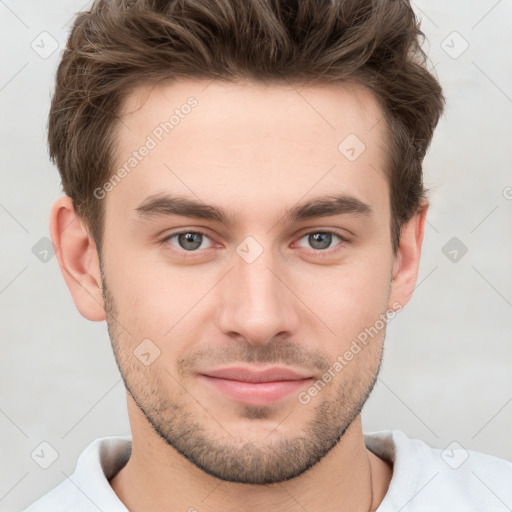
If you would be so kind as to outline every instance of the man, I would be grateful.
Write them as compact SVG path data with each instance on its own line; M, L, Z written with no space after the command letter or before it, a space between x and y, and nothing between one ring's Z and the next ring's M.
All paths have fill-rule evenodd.
M49 123L50 152L60 171L65 195L54 203L49 226L62 272L79 312L90 321L106 320L116 360L126 387L132 437L99 438L84 451L72 476L26 510L32 512L44 510L165 511L283 511L502 510L512 479L511 463L474 452L457 471L444 464L437 451L394 430L363 436L360 414L379 372L387 322L406 305L415 286L428 204L422 186L422 162L444 105L441 87L427 71L417 37L421 35L411 8L405 1L271 1L267 0L97 1L90 11L77 16L59 68ZM476 486L475 474L490 486Z

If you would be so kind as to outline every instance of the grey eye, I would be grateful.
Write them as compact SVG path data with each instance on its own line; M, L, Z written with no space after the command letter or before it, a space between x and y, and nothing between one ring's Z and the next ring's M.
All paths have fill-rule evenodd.
M168 237L168 241L173 245L179 249L187 251L194 251L200 248L205 248L204 244L210 239L207 236L199 232L184 232L180 233L177 233Z
M307 239L307 243L312 249L317 250L323 250L331 248L331 245L336 238L340 241L344 240L340 236L334 233L326 232L320 231L322 232L314 232L304 235L300 240Z
M314 234L309 234L308 240L314 249L325 249L329 247L331 243L332 239L332 235L328 233L318 233Z
M182 248L188 250L192 250L196 249L200 247L202 243L202 235L198 233L186 233L178 235L178 242Z

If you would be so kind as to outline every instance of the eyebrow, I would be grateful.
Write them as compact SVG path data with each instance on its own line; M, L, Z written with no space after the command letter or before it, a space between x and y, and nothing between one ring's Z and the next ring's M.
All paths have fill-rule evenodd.
M218 222L229 226L236 224L238 214L229 214L219 207L205 204L189 197L164 194L158 194L147 197L135 210L139 218L150 218L174 215ZM309 220L321 217L343 215L368 216L373 212L370 206L354 196L343 194L341 195L332 195L313 199L307 202L296 205L283 213L281 222L295 222Z

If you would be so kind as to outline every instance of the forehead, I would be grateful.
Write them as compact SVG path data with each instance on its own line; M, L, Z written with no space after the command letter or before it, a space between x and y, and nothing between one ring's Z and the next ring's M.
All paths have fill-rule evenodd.
M370 134L377 126L376 137L382 137L381 131L384 127L382 110L374 94L365 87L352 82L306 86L290 83L264 83L248 81L234 83L217 81L181 81L153 86L139 86L125 98L120 113L122 120L119 135L123 136L123 128L130 128L133 123L147 131L170 119L174 112L178 117L171 122L176 129L184 118L190 117L186 124L197 128L199 124L206 129L214 125L216 134L235 143L260 131L272 136L283 135L271 131L287 123L289 137L301 142L306 135L308 142L317 144L324 140L328 144L336 140L348 129L353 129L361 139L368 139ZM192 99L196 105L190 110L186 106ZM180 130L173 130L173 138L179 137ZM330 136L319 138L312 137L320 134ZM130 139L129 134L124 133L126 142ZM195 116L188 116L192 109Z
M304 195L334 191L347 193L372 203L387 203L388 188L385 176L385 159L383 111L373 94L361 86L346 83L303 87L290 84L230 83L214 81L178 81L167 85L139 87L128 96L122 107L121 120L115 132L115 169L125 168L127 176L107 198L109 202L123 193L124 199L134 204L144 196L170 191L203 199L214 197L218 200L249 207L252 199L257 204L264 195L266 202L277 198L279 203L295 203Z

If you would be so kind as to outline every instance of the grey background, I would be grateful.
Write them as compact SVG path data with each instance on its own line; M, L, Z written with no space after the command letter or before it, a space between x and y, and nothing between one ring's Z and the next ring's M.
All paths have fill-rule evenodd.
M382 374L363 415L365 432L396 427L441 449L456 440L462 447L512 459L512 445L509 434L512 417L512 348L511 341L512 275L510 268L512 252L512 174L510 169L512 132L512 1L431 1L416 2L415 8L427 36L430 61L446 92L447 108L425 163L427 185L431 190L431 206L418 285L411 303L389 326ZM44 237L48 237L48 215L52 201L61 194L58 173L48 161L45 139L46 120L55 71L73 13L89 4L78 1L53 0L49 2L0 0L2 59L0 64L1 154L3 184L0 197L1 245L0 305L2 314L2 340L0 414L1 443L0 510L18 511L68 476L85 446L100 436L129 433L123 385L112 355L105 324L85 321L76 310L53 256L43 263ZM49 442L59 456L47 470L33 460L31 452L41 453L40 442ZM38 463L51 463L51 450L46 448ZM443 247L453 236L458 238L443 251ZM468 252L461 257L463 243ZM459 261L452 260L456 248ZM47 55L57 43L59 48Z

